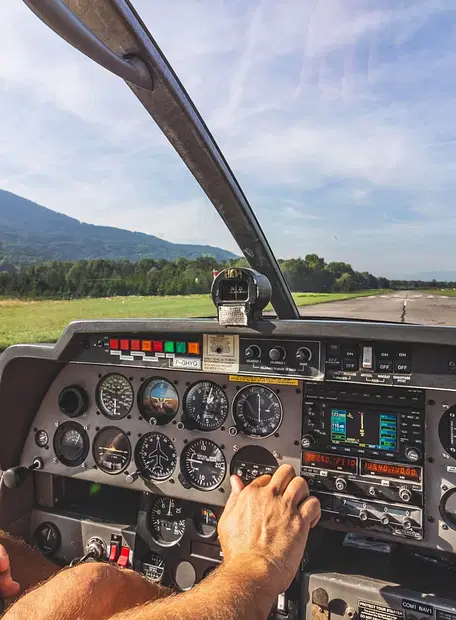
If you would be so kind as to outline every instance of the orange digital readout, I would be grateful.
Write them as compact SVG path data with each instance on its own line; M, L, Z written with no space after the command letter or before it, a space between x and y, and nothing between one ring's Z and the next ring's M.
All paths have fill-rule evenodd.
M421 468L404 465L385 463L366 460L362 459L361 462L361 475L372 475L405 479L420 482L421 480Z
M357 458L343 456L332 454L327 454L315 452L309 452L307 451L302 453L302 463L304 466L325 468L325 469L329 469L351 473L357 473Z

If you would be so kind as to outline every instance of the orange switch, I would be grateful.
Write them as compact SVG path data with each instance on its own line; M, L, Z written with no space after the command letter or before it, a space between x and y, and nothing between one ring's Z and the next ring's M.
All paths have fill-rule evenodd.
M148 340L143 340L142 343L142 351L148 351L148 352L152 351L152 341Z
M194 354L199 355L200 353L200 343L198 342L189 342L188 345L188 353L190 354Z

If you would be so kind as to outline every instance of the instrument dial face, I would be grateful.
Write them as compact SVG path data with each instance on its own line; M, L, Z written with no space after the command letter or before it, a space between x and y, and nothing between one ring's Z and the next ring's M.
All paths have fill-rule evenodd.
M89 450L89 439L87 434L81 425L75 422L66 422L59 426L54 436L54 451L59 461L65 465L71 467L75 467L81 465L87 457Z
M152 505L150 517L151 532L154 539L157 543L163 546L170 546L178 543L182 538L185 532L186 523L182 504L177 500L167 497L158 497Z
M50 522L44 522L39 525L34 534L34 539L36 545L43 555L48 556L54 555L60 547L61 541L61 535L57 526Z
M220 386L213 382L209 381L202 381L193 385L188 391L185 398L184 409L186 416L197 429L203 431L211 431L220 427L224 422L228 414L229 407L228 400L224 391Z
M249 385L239 391L236 396L233 403L233 416L236 426L245 434L251 437L260 438L265 438L274 434L280 426L283 416L282 406L280 400L273 390L263 385Z
M223 482L226 472L226 461L223 453L220 447L215 443L208 439L200 438L189 443L183 450L181 454L181 470L183 475L189 484L195 488L204 491L210 491L216 489Z
M130 413L134 399L134 392L132 387L127 378L120 374L114 373L107 375L100 380L97 390L97 402L101 412L109 419L121 419L125 417Z
M153 582L159 582L162 580L165 568L165 563L162 557L156 552L152 551L147 556L141 563L141 572L146 579Z
M177 462L177 453L172 440L161 433L155 432L151 432L143 436L138 442L135 451L135 459L137 467L142 477L147 480L160 482L166 480L174 473Z
M104 472L113 475L118 474L125 470L129 464L131 459L131 445L126 434L121 429L112 426L104 428L98 432L93 441L93 445L92 449L95 462L99 469Z
M41 429L42 430L37 430L35 434L35 444L39 447L43 448L47 446L49 442L49 437L46 431Z
M172 421L176 415L179 407L179 397L176 389L172 383L162 378L152 378L143 384L139 393L138 402L138 406L144 419L155 425L165 425Z
M216 515L212 509L206 506L201 506L195 518L195 526L200 535L206 537L210 537L214 535L217 530L218 520Z

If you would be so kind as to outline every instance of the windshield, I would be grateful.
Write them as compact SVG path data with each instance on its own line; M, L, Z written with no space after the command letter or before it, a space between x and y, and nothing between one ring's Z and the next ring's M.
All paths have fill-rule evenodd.
M452 252L453 216L451 203L456 150L453 135L453 111L456 88L453 66L456 8L452 2L424 0L404 2L326 0L322 2L225 2L210 0L134 0L134 5L193 99L243 188L280 263L302 315L454 324L456 303ZM4 62L0 63L2 145L0 149L0 348L18 341L54 341L68 321L79 318L214 315L209 293L214 273L230 264L238 264L241 253L217 213L177 154L123 81L86 58L47 28L23 3L2 2L0 8Z

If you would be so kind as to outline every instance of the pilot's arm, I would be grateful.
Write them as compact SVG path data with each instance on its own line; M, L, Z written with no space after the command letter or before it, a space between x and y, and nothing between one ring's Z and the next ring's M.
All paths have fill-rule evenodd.
M190 591L140 606L132 610L117 614L110 620L265 620L279 595L289 587L299 567L310 529L315 526L320 517L320 506L316 497L309 497L308 485L302 478L296 477L291 466L282 466L271 476L261 476L246 488L236 475L231 478L232 492L219 524L219 536L224 558L223 564L216 571Z

